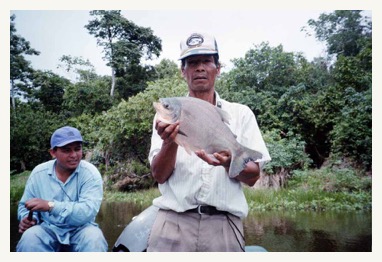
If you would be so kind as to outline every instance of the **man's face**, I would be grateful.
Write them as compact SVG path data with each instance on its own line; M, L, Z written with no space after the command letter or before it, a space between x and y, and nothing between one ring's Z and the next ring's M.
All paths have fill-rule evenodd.
M62 147L58 147L54 150L51 150L51 155L57 159L57 164L59 168L66 170L74 171L76 169L80 162L82 158L82 143L80 142L73 142Z
M215 63L213 55L198 55L196 56L191 56L185 59L185 65L182 69L182 74L188 84L189 89L195 92L206 91L210 90L214 88L215 81L220 72L220 68Z

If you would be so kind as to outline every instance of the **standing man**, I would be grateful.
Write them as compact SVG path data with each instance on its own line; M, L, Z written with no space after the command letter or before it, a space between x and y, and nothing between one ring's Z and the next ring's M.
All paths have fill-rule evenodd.
M18 205L19 232L22 236L16 248L17 252L69 251L78 252L105 252L109 249L101 230L95 222L95 219L100 207L103 196L103 184L101 175L95 166L86 161L82 160L82 137L78 129L69 126L65 126L56 130L52 135L50 153L54 159L36 166L27 181L24 193Z
M242 219L246 217L249 209L242 189L242 183L253 186L259 177L261 168L270 158L253 112L246 106L221 99L215 89L215 81L220 72L219 54L215 38L206 34L194 33L181 42L181 72L188 85L189 96L199 98L219 107L231 116L229 127L236 136L238 142L263 154L263 158L255 162L248 162L244 170L234 178L230 178L226 170L229 166L231 157L230 152L216 152L213 159L202 150L190 156L183 148L178 146L174 141L179 129L179 123L167 124L158 120L154 116L153 130L149 158L153 177L159 184L161 196L153 200L153 205L159 207L158 213L149 238L147 251L180 251L185 252L202 251L244 251L245 244Z

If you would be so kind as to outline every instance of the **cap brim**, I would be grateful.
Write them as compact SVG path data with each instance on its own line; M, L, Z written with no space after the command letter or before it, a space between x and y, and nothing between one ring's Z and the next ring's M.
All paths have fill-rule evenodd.
M53 147L52 146L52 150L54 147L62 147L68 144L75 142L80 142L84 143L83 142L82 140L74 139L73 140L69 140L56 145Z
M210 55L217 54L219 53L215 50L203 49L192 49L183 54L178 60L181 60L187 57L195 55Z

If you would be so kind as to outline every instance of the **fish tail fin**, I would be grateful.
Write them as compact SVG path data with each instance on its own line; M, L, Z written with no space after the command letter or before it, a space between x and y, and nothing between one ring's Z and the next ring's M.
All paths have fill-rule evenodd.
M229 171L229 178L233 178L239 175L241 171L245 168L246 164L250 161L254 161L258 160L262 158L262 153L255 150L250 149L243 146L237 153L238 154L232 154L231 159L231 163Z

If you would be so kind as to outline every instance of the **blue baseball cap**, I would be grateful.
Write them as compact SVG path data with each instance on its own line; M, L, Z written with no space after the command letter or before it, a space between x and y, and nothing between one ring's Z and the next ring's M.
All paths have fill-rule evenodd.
M73 127L68 126L64 126L56 130L53 134L50 141L51 145L51 149L55 148L56 147L61 147L73 142L83 142L83 140L81 134L79 130Z

